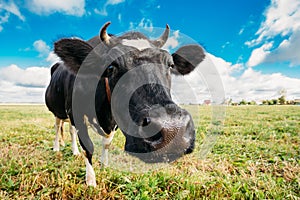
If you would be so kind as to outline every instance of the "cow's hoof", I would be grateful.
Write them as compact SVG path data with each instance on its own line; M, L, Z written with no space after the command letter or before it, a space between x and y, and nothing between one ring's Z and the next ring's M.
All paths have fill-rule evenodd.
M105 167L108 166L108 162L106 161L100 161L101 166Z
M58 152L59 152L59 147L53 147L53 151Z
M91 178L91 179L86 180L86 183L88 186L95 187L97 186L96 181L96 180Z
M87 159L87 158L85 159L86 165L86 183L89 187L90 186L96 187L96 180L95 173L92 166Z
M76 156L80 155L80 153L78 149L77 150L73 150L73 155Z
M101 157L100 159L100 163L102 167L104 167L108 166L108 159L106 158Z

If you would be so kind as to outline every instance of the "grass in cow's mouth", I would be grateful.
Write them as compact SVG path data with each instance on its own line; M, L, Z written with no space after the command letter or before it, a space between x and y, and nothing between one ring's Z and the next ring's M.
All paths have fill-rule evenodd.
M210 154L199 160L200 143L206 136L211 119L209 106L201 106L196 109L192 106L186 106L193 116L197 126L197 140L195 152L185 156L170 165L155 168L145 169L146 173L132 173L127 170L117 170L112 167L102 168L98 162L101 140L96 138L94 162L94 167L98 184L96 188L90 188L85 185L85 173L84 156L72 156L70 137L68 132L65 133L66 146L61 148L61 152L52 152L54 135L54 118L45 106L9 106L5 105L0 107L0 199L120 199L193 199L198 198L221 199L225 198L242 199L300 199L300 106L253 106L227 107L224 128ZM110 163L129 168L123 151L124 139L123 135L118 131L111 146L110 153L115 156ZM139 169L145 167L138 161L132 163L134 168Z

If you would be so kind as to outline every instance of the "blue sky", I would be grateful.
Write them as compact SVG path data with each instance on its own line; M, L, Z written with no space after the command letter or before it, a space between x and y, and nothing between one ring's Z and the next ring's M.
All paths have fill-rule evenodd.
M49 80L49 67L57 59L52 51L54 41L63 37L75 36L86 40L98 34L99 29L107 20L112 22L108 32L115 33L120 33L131 29L161 27L168 23L173 31L173 40L175 46L180 44L180 37L176 37L176 33L184 34L203 45L219 72L223 82L227 98L257 100L277 97L280 90L285 90L289 98L300 98L300 53L300 45L295 45L300 43L300 0L253 0L249 1L233 0L224 1L214 0L185 1L133 0L101 0L97 1L85 0L47 0L0 0L0 40L1 44L0 55L0 102L16 102L20 101L29 102L35 101L39 102L43 101L43 91ZM206 96L200 99L210 98Z

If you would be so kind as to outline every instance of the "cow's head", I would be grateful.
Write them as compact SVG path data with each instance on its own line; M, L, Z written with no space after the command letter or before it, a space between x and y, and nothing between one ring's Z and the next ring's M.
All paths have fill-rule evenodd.
M125 150L134 155L147 162L160 162L171 161L184 154L192 152L194 148L195 136L195 129L191 115L185 110L181 108L172 101L170 92L171 82L171 74L181 75L185 75L191 72L204 59L205 55L203 49L198 45L189 45L179 48L176 52L171 55L168 51L161 49L168 39L169 33L169 26L167 25L165 30L161 37L155 40L150 40L140 32L130 32L118 37L107 34L106 30L110 23L106 23L100 31L99 41L102 46L101 51L104 49L105 59L110 60L106 65L107 69L103 75L108 77L111 89L113 93L112 109L119 126L126 137ZM78 39L63 39L55 43L55 53L65 62L63 63L77 72L83 61L93 49L88 43ZM118 98L114 98L115 90L119 92L115 96ZM128 101L124 100L129 95Z

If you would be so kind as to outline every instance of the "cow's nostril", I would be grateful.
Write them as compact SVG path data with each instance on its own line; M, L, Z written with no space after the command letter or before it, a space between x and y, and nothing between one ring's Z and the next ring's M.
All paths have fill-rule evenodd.
M149 117L147 117L143 119L143 121L142 126L146 126L150 124L151 120Z
M178 109L177 105L173 104L169 104L165 106L166 110L168 114L172 114L176 113Z

